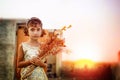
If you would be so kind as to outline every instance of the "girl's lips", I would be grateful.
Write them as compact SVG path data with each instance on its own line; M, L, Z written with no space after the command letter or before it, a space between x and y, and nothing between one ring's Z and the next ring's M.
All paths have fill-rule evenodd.
M33 35L33 37L39 37L39 35Z

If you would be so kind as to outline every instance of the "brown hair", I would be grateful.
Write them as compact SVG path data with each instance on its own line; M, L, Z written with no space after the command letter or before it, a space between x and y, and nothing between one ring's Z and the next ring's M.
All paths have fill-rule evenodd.
M28 33L28 29L30 25L34 27L36 27L37 24L40 24L42 29L42 22L39 18L33 17L32 18L28 20L28 23L27 21L25 28L24 26L24 30L25 36L29 36Z

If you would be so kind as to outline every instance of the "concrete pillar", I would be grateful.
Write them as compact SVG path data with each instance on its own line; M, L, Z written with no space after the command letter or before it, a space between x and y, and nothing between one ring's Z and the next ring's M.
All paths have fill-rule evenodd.
M0 68L0 80L13 80L14 74L14 62L15 48L16 40L15 42L16 34L16 22L15 20L1 19L0 22L0 65L1 63Z

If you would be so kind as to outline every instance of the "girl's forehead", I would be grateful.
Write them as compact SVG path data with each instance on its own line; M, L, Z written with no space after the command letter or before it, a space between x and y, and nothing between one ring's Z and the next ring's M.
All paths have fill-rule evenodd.
M41 28L41 26L29 26L29 28Z
M39 24L32 24L34 25L29 25L28 29L29 28L31 27L34 28L41 28L43 27Z

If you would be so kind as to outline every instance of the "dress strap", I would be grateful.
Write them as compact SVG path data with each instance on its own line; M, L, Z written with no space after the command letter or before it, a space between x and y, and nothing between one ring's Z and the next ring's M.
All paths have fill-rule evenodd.
M26 43L24 42L21 43L24 53L26 51L28 47Z

